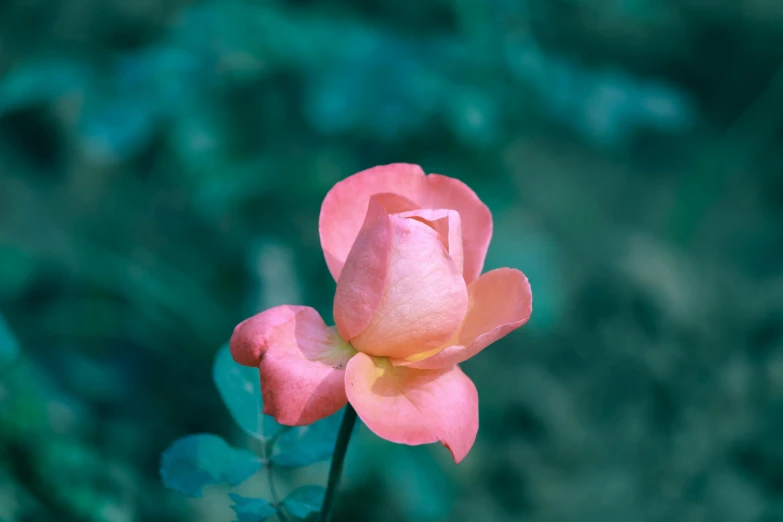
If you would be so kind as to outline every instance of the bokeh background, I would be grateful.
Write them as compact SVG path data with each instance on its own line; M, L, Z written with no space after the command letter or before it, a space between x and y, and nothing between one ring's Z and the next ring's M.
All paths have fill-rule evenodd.
M329 319L334 288L319 247L317 220L322 197L337 180L374 165L402 161L465 180L493 210L496 229L485 268L518 267L531 278L535 308L530 323L463 366L480 391L482 427L470 456L457 467L439 445L411 448L380 441L365 428L351 447L336 520L371 522L603 522L652 521L771 522L783 520L783 3L776 0L220 0L6 0L0 4L0 312L4 318L0 341L0 519L6 522L217 522L233 520L224 489L195 501L163 488L158 473L160 454L177 437L196 432L215 432L239 447L248 442L219 400L209 372L215 355L238 321L269 306L284 303L312 305ZM325 464L281 475L279 489L325 480ZM243 492L264 493L262 478Z

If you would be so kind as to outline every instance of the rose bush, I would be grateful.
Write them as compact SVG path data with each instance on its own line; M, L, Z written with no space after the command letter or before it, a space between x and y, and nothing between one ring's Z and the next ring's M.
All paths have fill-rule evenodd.
M532 296L527 277L517 269L502 268L480 275L492 232L492 214L471 189L459 180L435 174L426 175L417 165L395 164L367 169L336 184L324 198L319 224L321 242L328 267L337 282L333 313L336 327L327 326L315 309L302 306L278 306L247 319L236 327L230 342L232 355L238 363L259 368L265 412L284 425L305 425L332 414L350 402L363 422L376 434L393 442L415 445L440 441L459 463L474 443L478 428L478 395L473 382L458 368L461 363L528 321L532 308Z

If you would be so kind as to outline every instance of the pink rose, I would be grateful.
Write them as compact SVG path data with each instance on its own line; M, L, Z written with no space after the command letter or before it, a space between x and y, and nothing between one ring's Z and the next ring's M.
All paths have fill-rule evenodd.
M468 186L458 180L436 174L426 175L417 165L395 164L364 170L334 185L322 204L319 226L321 241L328 267L337 282L334 309L335 327L328 327L314 308L284 305L267 310L238 324L231 339L231 351L236 362L259 368L266 413L285 425L306 425L336 412L349 401L365 424L378 435L393 442L415 445L439 441L450 450L456 463L462 460L474 443L478 428L478 396L475 386L457 365L528 321L532 308L532 295L527 278L518 269L502 268L480 275L492 232L491 212Z

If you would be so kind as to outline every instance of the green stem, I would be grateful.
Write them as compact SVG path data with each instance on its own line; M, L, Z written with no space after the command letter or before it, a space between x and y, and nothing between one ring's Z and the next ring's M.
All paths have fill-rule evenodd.
M271 497L274 505L278 512L278 518L284 522L288 521L288 516L283 507L280 501L274 482L274 475L271 462L267 461L265 464Z
M261 443L261 455L268 482L268 485L272 499L272 503L277 510L278 519L282 522L287 522L289 518L282 505L275 486L274 480L273 465L271 459L271 451L276 439L269 439L262 436L256 437ZM263 413L259 411L259 432L262 432L261 425Z
M342 473L346 452L357 416L356 412L352 406L348 404L345 411L336 442L329 474L327 486L324 501L320 515L320 522L329 522L331 518L331 514L333 503Z

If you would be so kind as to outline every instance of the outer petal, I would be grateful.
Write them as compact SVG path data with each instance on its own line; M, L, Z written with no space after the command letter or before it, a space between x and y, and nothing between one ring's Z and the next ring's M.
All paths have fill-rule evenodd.
M337 183L327 194L322 204L319 221L319 228L321 243L328 267L335 280L338 281L349 253L362 227L368 208L368 203L371 196L380 193L394 193L416 202L422 196L425 175L420 166L407 164L392 164L364 170Z
M321 242L327 264L335 280L339 280L343 267L354 242L362 226L370 196L379 193L392 193L403 196L422 208L447 209L456 210L461 216L463 231L463 247L465 258L464 279L468 284L480 275L492 232L492 218L489 210L469 187L459 180L435 174L426 176L420 166L407 164L393 164L371 168L353 175L336 184L325 197L322 205L319 223ZM389 209L390 213L403 211Z
M388 215L390 235L385 287L379 300L379 278L369 277L368 272L384 273L373 264L380 266L383 249L368 251L378 245L386 245L385 241L365 237L364 231L352 250L338 284L334 315L341 333L350 332L349 342L358 350L372 355L402 358L440 346L457 331L465 316L468 304L467 290L459 268L442 242L439 234L427 224L416 219ZM364 322L368 311L377 301L377 305L366 327L357 334L353 327ZM384 237L387 229L382 224L375 229L373 238Z
M345 365L356 352L337 334L333 327L328 327L314 309L308 307L283 305L268 310L243 321L235 329L230 342L231 351L234 358L240 364L259 367L264 405L264 413L271 415L279 422L286 425L306 425L337 412L347 401L344 383Z
M387 285L392 234L391 221L380 200L375 195L370 200L364 225L347 260L335 294L333 312L338 331L344 339L351 340L363 331L369 324L374 314L380 305Z
M391 366L387 360L372 357L359 353L349 362L346 371L346 387L348 399L364 423L377 435L393 442L414 445L430 443L439 441L450 450L457 464L465 457L474 443L478 429L478 395L474 384L457 366L436 370L421 370Z
M488 272L469 285L470 307L459 332L451 345L431 357L416 362L394 361L396 365L427 369L448 367L462 362L475 355L491 344L527 322L532 311L532 294L528 280L524 274L518 270L507 268L502 268Z

